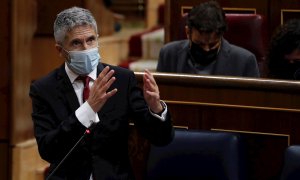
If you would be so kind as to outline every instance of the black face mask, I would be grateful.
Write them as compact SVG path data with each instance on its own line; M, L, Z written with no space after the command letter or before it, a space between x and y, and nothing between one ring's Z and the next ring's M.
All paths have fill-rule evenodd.
M219 48L217 48L207 51L203 50L203 49L193 42L191 42L191 46L190 51L193 59L198 63L202 65L207 65L211 63L216 59L218 52Z

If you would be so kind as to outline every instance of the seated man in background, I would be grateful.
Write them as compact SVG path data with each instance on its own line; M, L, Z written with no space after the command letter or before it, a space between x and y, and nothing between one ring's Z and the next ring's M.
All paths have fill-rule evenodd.
M185 28L188 39L184 40L171 42L167 44L160 50L159 59L157 67L158 72L189 73L196 74L215 75L234 76L255 77L259 77L260 75L255 55L247 50L231 44L223 38L223 34L227 29L227 25L224 12L217 2L213 1L209 1L194 7L193 8L188 15L187 24Z
M280 27L277 30L272 38L268 56L268 63L269 73L268 77L273 78L284 79L291 80L300 79L300 19L293 19L290 20Z

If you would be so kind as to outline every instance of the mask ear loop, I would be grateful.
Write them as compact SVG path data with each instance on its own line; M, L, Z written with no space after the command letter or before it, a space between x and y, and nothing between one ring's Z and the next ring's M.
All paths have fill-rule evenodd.
M97 46L96 46L98 50L99 55L100 55L100 51L99 38L99 34L97 34Z
M192 31L189 27L188 31L187 35L188 34L187 36L189 40L189 47L191 50L192 44Z
M67 55L66 60L68 63L71 63L71 58L69 52L61 46L60 46L65 53Z
M99 40L99 34L97 34L97 39L96 37L97 45L98 51L100 49Z
M222 43L222 36L220 39L219 46L217 52L218 55L220 50L221 49Z

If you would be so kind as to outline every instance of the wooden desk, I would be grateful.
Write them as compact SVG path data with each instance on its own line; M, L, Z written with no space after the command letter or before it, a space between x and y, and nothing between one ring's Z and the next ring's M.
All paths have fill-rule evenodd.
M295 144L300 144L300 82L294 81L284 81L264 79L255 79L232 77L227 77L205 76L180 74L154 73L155 78L160 88L161 97L167 104L172 116L174 122L174 126L184 128L236 132L241 134L244 139L247 150L247 154L249 175L249 179L258 180L274 179L278 177L281 171L283 155L285 149L288 145ZM142 83L142 73L135 72L139 82Z

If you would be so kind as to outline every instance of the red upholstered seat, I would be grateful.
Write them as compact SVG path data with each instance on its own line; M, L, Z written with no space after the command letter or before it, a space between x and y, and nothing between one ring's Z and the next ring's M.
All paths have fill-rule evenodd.
M268 45L269 38L267 31L268 30L265 17L261 15L257 14L226 14L226 18L228 25L228 31L224 35L225 39L226 39L231 43L237 45L246 49L250 51L255 54L262 77L266 76L265 71L266 73L266 57Z
M163 28L160 26L156 26L148 30L132 35L129 40L129 56L132 57L142 57L142 38L141 40L142 35L152 32L161 28Z
M145 34L152 32L161 28L163 28L160 26L156 26L154 27L149 29L142 32L140 32L136 34L131 35L129 39L129 50L127 59L123 60L119 66L126 68L129 68L129 64L141 58L142 56L142 36Z
M164 4L160 4L162 5L159 5L157 13L158 13L158 20L157 25L153 27L142 32L137 33L130 36L129 41L129 48L128 57L125 61L124 59L119 66L126 68L128 68L130 63L133 62L142 57L142 36L145 34L152 32L161 28L163 28L164 20Z

